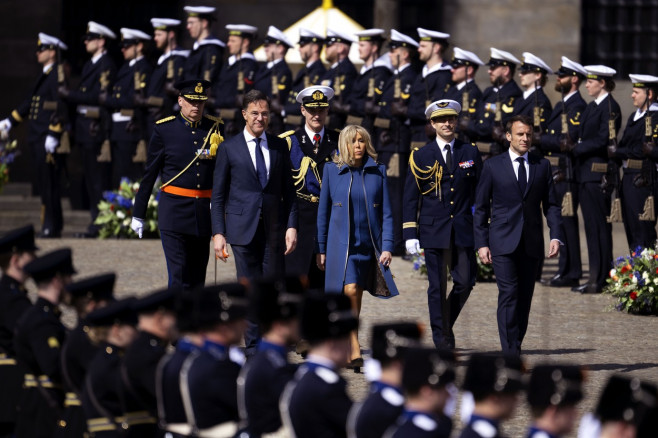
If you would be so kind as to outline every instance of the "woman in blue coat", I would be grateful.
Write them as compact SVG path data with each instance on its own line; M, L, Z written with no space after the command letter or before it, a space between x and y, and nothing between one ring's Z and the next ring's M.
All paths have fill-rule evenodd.
M376 155L368 132L360 126L349 125L341 131L338 144L339 153L334 158L335 165L325 165L319 204L317 224L317 240L319 248L317 262L319 268L326 271L325 290L329 293L343 293L350 298L354 312L359 315L363 291L366 287L371 269L376 269L376 257L387 267L391 262L393 246L393 223L387 186L385 166L376 162ZM351 366L356 368L363 364L358 339L358 332L354 331L351 336Z

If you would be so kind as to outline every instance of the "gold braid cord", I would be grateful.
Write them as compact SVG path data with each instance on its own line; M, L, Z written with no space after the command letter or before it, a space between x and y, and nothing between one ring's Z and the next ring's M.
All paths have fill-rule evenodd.
M441 202L442 198L441 189L441 181L443 173L443 169L438 161L435 161L434 165L432 166L427 165L425 170L415 164L414 153L412 152L409 160L411 172L412 172L415 178L418 188L422 195L429 194L433 189ZM430 180L431 187L425 191L422 191L421 186L421 181L427 181Z
M305 177L310 166L317 180L321 185L321 179L317 168L317 164L314 160L307 156L304 156L301 161L299 169L293 169L293 177L295 186L300 186L296 188L298 192L304 187L305 183Z

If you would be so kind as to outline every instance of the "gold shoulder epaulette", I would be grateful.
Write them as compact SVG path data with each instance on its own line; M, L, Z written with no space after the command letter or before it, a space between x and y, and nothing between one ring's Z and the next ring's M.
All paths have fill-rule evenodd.
M204 117L205 117L215 122L218 122L222 124L224 123L221 117L212 116L212 115L205 114Z
M294 130L290 130L288 131L278 135L278 137L283 139L284 138L289 137L289 136L294 134L295 132Z
M414 146L413 151L417 151L421 148L416 147L415 148Z
M156 121L156 124L161 124L175 119L177 117L173 115Z

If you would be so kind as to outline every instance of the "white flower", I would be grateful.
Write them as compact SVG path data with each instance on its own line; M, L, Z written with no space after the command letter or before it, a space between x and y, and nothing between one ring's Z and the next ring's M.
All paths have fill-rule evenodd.
M633 275L631 278L633 280L631 280L633 284L636 284L638 280L637 281L637 277Z
M116 213L117 218L121 220L125 218L126 218L126 216L124 212L120 210L119 209Z
M654 292L654 288L651 286L650 285L648 289L649 291L649 292L653 293Z
M656 285L658 285L658 277L656 278L654 278L653 283Z
M136 183L133 183L132 188L134 192L138 191L140 184L139 182L134 182Z
M617 269L611 269L609 275L611 278L615 276L617 271L615 270Z
M123 222L123 226L127 227L130 226L131 220L131 218L125 218Z
M646 280L647 279L649 278L649 273L646 271L644 271L642 275L642 278Z

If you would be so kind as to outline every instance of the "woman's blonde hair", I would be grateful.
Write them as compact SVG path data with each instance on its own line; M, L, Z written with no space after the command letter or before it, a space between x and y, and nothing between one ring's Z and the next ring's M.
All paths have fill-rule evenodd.
M334 154L334 162L340 166L344 164L352 166L355 165L352 150L352 145L358 133L364 140L366 147L366 152L373 160L377 161L377 154L372 144L371 137L366 129L358 125L348 125L341 131L338 142L338 154Z

